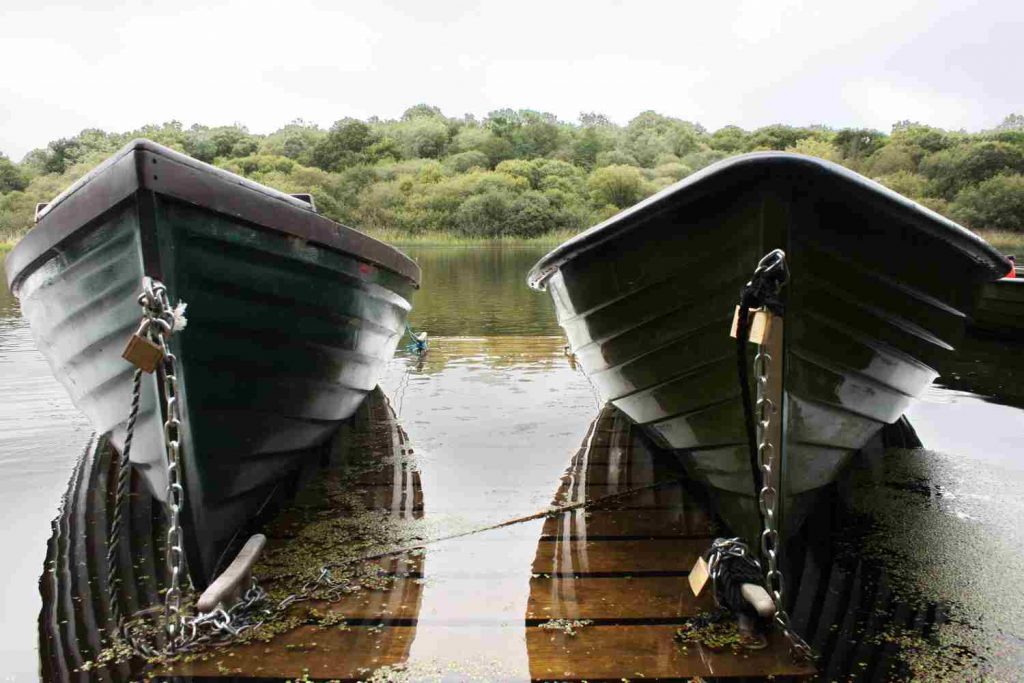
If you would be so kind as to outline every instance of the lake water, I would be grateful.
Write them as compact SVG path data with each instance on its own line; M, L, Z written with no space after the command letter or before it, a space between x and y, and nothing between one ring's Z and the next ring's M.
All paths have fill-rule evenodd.
M1024 432L1024 348L999 341L972 338L908 415L926 449L889 451L880 459L859 463L843 486L851 502L822 534L811 537L795 617L817 632L830 653L829 674L857 677L868 654L844 644L869 637L848 615L880 610L888 616L872 627L873 648L888 649L902 669L960 681L959 668L1013 681L1024 668L1024 600L1016 581L1024 575L1024 464L1019 443ZM533 248L420 248L406 250L421 263L425 288L416 295L411 325L430 333L431 351L423 361L401 352L390 366L381 384L416 447L424 498L432 519L449 531L479 528L542 511L599 407L591 386L568 364L548 296L527 289L524 275L545 250ZM9 292L0 287L0 539L6 557L0 568L0 680L37 679L36 620L40 605L37 586L51 525L75 460L90 437L90 428L49 372ZM486 537L462 542L466 553L440 549L428 558L433 576L462 571L467 551L483 566L512 567L516 580L491 585L485 599L493 628L450 631L420 627L409 651L409 661L460 666L485 678L523 678L529 671L522 624L529 571L537 546L538 529L529 524L502 532L501 555L488 550ZM460 599L443 579L424 584L420 612L424 619L449 613ZM905 637L922 618L930 623L927 642Z

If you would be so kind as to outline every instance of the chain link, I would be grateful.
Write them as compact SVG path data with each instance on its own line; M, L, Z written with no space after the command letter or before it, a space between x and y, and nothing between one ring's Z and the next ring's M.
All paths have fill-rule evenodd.
M169 526L166 537L165 560L169 576L169 585L165 595L164 621L168 639L172 644L180 638L184 626L181 605L182 592L181 585L186 570L183 531L180 523L185 493L182 480L181 445L181 419L175 355L171 351L168 341L176 326L175 315L164 284L147 276L143 281L143 293L138 298L149 324L150 337L159 347L162 353L158 375L165 404L164 441L168 479L167 483L166 504L169 515Z
M163 625L166 637L165 650L174 648L181 643L186 625L182 609L182 583L186 578L186 562L181 517L185 494L182 482L181 435L181 418L175 356L171 351L168 340L171 335L185 326L184 304L171 305L165 285L156 279L144 277L138 301L144 315L135 335L146 338L159 347L162 354L157 370L158 381L166 412L163 428L168 480L165 505L167 509L169 526L166 538L165 560L169 576L169 585L165 595L163 609ZM121 625L117 580L117 553L120 545L121 527L128 501L128 485L130 466L130 450L135 431L141 392L141 370L136 369L133 378L132 402L126 429L126 436L119 463L114 519L111 526L108 555L108 589L113 623L142 654L152 654L157 651L139 637L140 625L153 610L146 610L133 616L130 622Z
M777 408L768 396L772 360L764 345L759 345L753 365L756 382L756 422L758 462L762 473L762 484L757 500L763 516L764 526L760 539L762 553L767 565L765 577L767 590L775 606L775 621L789 642L792 655L797 659L813 660L813 651L803 638L794 631L784 605L784 577L778 565L779 553L778 508L779 498L778 491L774 485L776 468L776 450L769 437L769 430Z

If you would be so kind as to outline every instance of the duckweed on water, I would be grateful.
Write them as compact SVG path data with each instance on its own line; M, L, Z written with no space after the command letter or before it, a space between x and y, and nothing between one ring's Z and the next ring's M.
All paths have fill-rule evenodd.
M539 624L537 628L553 631L558 631L568 636L576 636L579 630L592 625L594 621L587 619L581 620L559 619L555 619Z
M734 653L744 649L749 645L749 640L738 629L737 622L724 612L715 612L711 613L702 613L690 619L682 626L676 630L674 639L686 649L689 645L704 647L716 651L731 649Z

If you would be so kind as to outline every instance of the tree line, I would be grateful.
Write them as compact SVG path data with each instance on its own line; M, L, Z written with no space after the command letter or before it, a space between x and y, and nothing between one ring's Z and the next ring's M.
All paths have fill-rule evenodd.
M283 191L313 193L319 209L330 218L356 227L412 235L439 233L479 237L530 237L581 230L712 163L737 154L759 150L787 150L827 159L859 172L971 228L1024 233L1024 116L1013 114L993 129L976 133L950 131L911 121L900 121L889 131L772 125L750 131L731 125L712 132L697 123L646 111L622 126L599 114L584 113L573 123L533 110L498 110L479 120L473 116L447 117L437 107L421 104L407 109L398 120L344 118L325 129L299 119L268 135L250 133L244 126L185 126L175 121L122 133L88 129L30 152L17 164L0 153L0 241L15 239L31 227L35 203L49 200L133 137L144 137Z

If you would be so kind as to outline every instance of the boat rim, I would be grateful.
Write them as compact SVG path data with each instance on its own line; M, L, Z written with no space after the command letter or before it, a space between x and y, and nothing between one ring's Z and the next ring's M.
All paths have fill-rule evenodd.
M386 269L410 280L416 288L420 285L421 271L417 263L394 247L319 214L305 201L198 160L147 139L139 138L133 140L55 197L37 216L35 224L5 258L5 267L9 289L16 293L18 283L63 242L78 232L89 228L95 220L140 190L147 190L237 218L265 229L319 245ZM144 163L157 164L162 161L159 173L150 173ZM235 201L219 201L232 194Z
M532 268L527 277L528 286L540 290L545 289L547 281L562 265L587 251L630 231L636 222L660 210L678 195L696 197L715 190L718 184L733 180L738 175L759 173L772 168L786 168L846 182L852 189L880 204L882 208L908 222L913 222L929 232L943 237L990 271L993 281L1005 275L1009 263L1006 258L980 237L962 226L874 181L832 162L819 158L793 153L768 151L743 154L725 159L694 173L564 242L539 260Z

